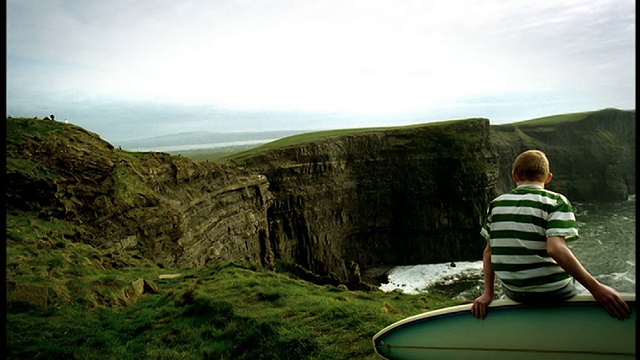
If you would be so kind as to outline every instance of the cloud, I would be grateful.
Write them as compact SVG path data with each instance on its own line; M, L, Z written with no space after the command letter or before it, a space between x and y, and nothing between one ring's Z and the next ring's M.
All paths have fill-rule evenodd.
M509 1L384 1L298 1L294 0L242 1L164 1L158 0L122 1L8 0L7 9L7 112L41 112L52 108L109 123L158 121L154 108L199 109L201 117L213 116L207 109L241 114L306 113L305 119L342 113L343 119L378 118L398 118L417 113L461 113L460 104L471 104L482 98L496 100L478 107L490 115L507 111L495 103L510 104L515 118L531 98L548 100L537 105L540 111L583 111L585 107L635 107L635 2L624 0L542 2L529 0ZM119 110L134 108L138 110L120 113L114 104L128 104ZM265 116L263 124L278 125Z

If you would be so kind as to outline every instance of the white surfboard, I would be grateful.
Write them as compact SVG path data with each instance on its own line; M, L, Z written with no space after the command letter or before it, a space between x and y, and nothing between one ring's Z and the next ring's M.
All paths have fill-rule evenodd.
M496 300L491 302L486 319L477 319L471 313L471 303L427 312L401 320L383 329L372 338L376 353L382 357L390 360L409 359L536 359L636 359L636 309L635 294L621 294L633 310L630 319L620 320L610 316L602 306L589 294L580 294L564 302L550 306L528 306L509 300Z

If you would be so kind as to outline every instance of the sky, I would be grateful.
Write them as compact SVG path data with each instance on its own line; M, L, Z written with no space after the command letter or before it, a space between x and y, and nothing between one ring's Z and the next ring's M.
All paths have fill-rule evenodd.
M636 8L634 0L427 0L135 0L7 0L7 81L7 117L42 117L54 113L56 120L77 124L111 142L193 131L230 132L286 130L317 130L406 125L445 120L484 117L496 125L564 113L598 110L604 108L635 109Z

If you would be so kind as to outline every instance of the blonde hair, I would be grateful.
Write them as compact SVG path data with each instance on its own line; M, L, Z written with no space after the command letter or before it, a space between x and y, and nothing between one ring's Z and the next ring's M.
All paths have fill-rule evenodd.
M518 155L513 164L512 169L512 175L517 175L521 181L545 181L550 171L549 162L545 154L539 150L527 150Z

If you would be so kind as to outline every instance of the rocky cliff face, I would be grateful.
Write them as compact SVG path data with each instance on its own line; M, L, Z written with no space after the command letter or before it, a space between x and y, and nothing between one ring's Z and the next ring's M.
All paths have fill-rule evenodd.
M241 164L266 175L274 200L267 213L269 228L269 243L276 257L299 264L321 274L331 273L350 282L357 281L356 264L365 268L383 263L409 264L476 259L484 247L477 235L487 202L492 195L496 171L495 157L490 148L489 120L473 119L446 124L380 131L330 138L298 146L270 151L244 160Z
M65 237L118 251L134 252L163 264L175 266L197 266L227 260L244 261L272 267L276 259L297 264L315 273L357 286L360 282L360 270L383 264L410 264L481 259L483 243L477 235L489 199L513 186L509 174L512 161L520 151L535 147L547 152L556 178L549 187L566 194L574 201L623 199L635 192L635 111L603 110L578 121L547 125L526 124L491 126L487 119L473 119L354 133L267 151L224 165L207 162L195 163L183 157L159 153L132 153L115 149L96 135L74 125L30 119L8 119L6 213L65 220L74 225Z
M195 163L185 158L161 153L133 153L117 150L94 134L76 126L33 119L8 119L8 128L11 133L7 146L7 184L6 195L7 213L44 218L53 218L65 220L74 225L66 237L116 251L130 251L163 264L181 266L199 266L207 263L228 260L242 260L259 264L265 259L273 261L265 246L266 232L266 211L270 200L266 177L242 169L225 167L214 163Z
M548 124L524 123L512 125L502 125L492 126L492 142L497 153L499 173L495 191L502 193L514 186L510 173L512 162L519 153L528 149L539 149L545 152L549 159L554 178L547 188L566 194L571 201L603 201L626 200L629 195L636 193L635 167L636 163L636 124L635 111L622 111L614 109L607 109L591 113L576 121Z

